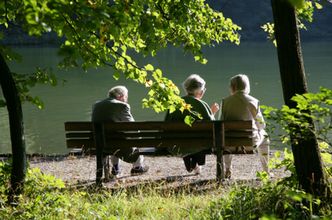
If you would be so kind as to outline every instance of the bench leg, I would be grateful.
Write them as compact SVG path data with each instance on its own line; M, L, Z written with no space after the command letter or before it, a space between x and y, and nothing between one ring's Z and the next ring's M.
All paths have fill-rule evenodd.
M97 186L101 186L102 184L103 164L103 152L104 142L103 129L103 125L99 123L95 123L94 126L95 137L96 145L96 184Z
M103 156L103 161L104 177L107 181L108 180L110 179L110 169L109 156Z
M215 121L214 126L214 145L216 149L217 162L216 163L216 179L219 184L224 178L223 156L222 158L223 153L222 150L225 142L224 137L225 132L224 131L224 125L221 123L217 121Z
M222 182L220 181L224 180L224 167L223 162L222 151L221 146L218 146L217 149L217 182Z
M97 153L96 151L96 160L97 164L96 175L96 185L98 186L102 186L102 182L101 179L103 176L103 150L105 142L104 139L104 133L103 124L99 123L94 123L93 128L94 128L95 140Z
M103 167L103 158L102 154L101 154L97 152L97 156L96 160L97 164L95 165L97 165L96 174L96 184L97 186L102 185L102 181Z

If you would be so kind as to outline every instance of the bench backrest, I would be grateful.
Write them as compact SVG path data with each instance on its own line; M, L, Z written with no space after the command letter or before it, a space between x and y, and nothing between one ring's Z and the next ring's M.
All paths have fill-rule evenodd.
M213 150L216 146L216 137L222 138L224 134L216 134L216 126L220 126L220 132L225 133L224 140L220 140L219 144L223 144L225 153L250 153L252 152L252 121L205 121L195 122L191 127L182 122L174 122L154 121L152 122L109 122L101 124L104 132L104 138L107 148L104 149L104 153L110 153L111 149L134 146L139 148L146 147L162 148L175 146L183 148L189 147L192 148L205 146ZM92 122L66 122L65 125L67 148L81 148L86 152L94 154L96 149L95 141L94 126ZM247 149L243 152L243 146Z
M251 121L222 121L225 136L224 140L225 142L226 143L222 144L223 148L223 154L251 154L254 152L253 139L253 122Z
M95 141L93 123L91 122L83 122L79 121L81 122L65 122L65 128L66 142L67 148L81 148L85 152L91 152L91 153L95 151Z

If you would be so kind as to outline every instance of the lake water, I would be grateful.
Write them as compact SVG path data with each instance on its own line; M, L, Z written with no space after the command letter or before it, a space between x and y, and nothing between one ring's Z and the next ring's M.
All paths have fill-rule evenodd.
M90 120L91 108L95 101L105 98L109 88L118 84L126 85L129 89L129 102L136 121L153 120L160 120L164 119L164 113L157 114L149 109L142 109L141 99L148 93L145 88L133 82L122 79L115 81L112 76L112 69L106 68L84 72L78 69L65 70L56 70L56 65L59 59L56 55L56 48L20 48L16 50L22 54L24 58L22 63L9 65L13 72L32 72L35 66L52 67L59 78L67 81L64 85L60 83L57 87L39 86L33 89L33 94L41 97L45 104L45 110L40 110L28 103L23 104L23 109L25 128L26 148L28 153L62 154L68 152L65 145L64 121ZM269 42L264 43L243 43L239 46L225 45L206 49L205 54L209 62L205 65L195 63L190 55L184 55L179 49L169 48L162 51L154 58L139 59L139 63L151 63L155 66L162 69L165 76L173 80L181 88L181 83L190 73L198 73L207 81L207 91L204 98L208 103L220 102L222 98L228 95L228 82L230 77L239 73L246 73L251 81L251 94L259 99L262 104L278 107L283 104L283 99L276 50ZM314 92L318 91L319 86L332 88L332 43L303 43L303 53L309 89ZM11 153L8 124L8 117L6 109L0 109L0 153Z

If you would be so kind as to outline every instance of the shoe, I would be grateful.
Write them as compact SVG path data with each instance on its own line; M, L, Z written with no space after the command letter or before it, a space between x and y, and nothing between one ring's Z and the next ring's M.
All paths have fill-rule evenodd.
M149 169L149 167L147 166L138 166L140 167L135 167L131 169L131 175L140 175L146 173Z
M225 174L225 178L228 179L232 178L231 177L231 171L230 170L226 170Z
M201 166L197 165L194 169L195 170L193 170L195 175L197 175L201 174Z

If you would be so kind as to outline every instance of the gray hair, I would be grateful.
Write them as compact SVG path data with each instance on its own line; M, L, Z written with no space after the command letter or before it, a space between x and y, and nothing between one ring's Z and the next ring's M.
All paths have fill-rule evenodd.
M198 75L196 74L191 74L183 83L183 87L187 93L187 94L191 95L195 95L198 92L200 92L205 89L206 82L205 81L205 80Z
M128 95L128 89L124 86L118 85L120 86L116 86L112 88L108 91L108 96L111 98L116 98Z
M245 93L245 94L249 94L250 92L250 84L248 76L244 74L240 74L233 76L230 80L230 87L233 93L238 92L236 91L241 91Z

